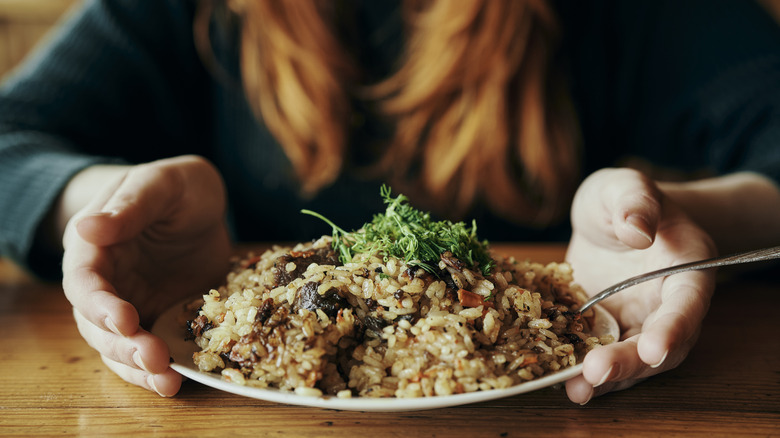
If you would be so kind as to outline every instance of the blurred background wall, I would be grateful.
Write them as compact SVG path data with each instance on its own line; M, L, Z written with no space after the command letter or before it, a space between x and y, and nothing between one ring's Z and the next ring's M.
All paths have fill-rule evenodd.
M9 71L40 41L63 14L82 0L0 0L0 76L4 76Z

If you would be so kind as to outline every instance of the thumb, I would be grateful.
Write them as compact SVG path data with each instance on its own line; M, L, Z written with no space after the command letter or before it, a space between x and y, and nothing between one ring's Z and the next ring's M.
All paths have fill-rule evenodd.
M653 181L640 172L630 169L604 169L594 173L583 182L575 197L572 207L572 224L574 231L581 234L594 243L604 246L626 247L643 249L652 245L661 216L662 194Z
M208 197L208 182L219 177L210 174L214 172L205 161L196 157L182 156L157 161L136 166L130 169L118 185L109 192L102 202L96 201L92 211L80 218L76 224L76 228L81 237L97 246L105 246L124 241L132 238L154 223L165 223L169 228L183 225L177 219L182 208L195 209L187 215L187 225L195 227L211 218L209 210L220 211L218 197ZM194 202L190 197L201 197Z
M167 181L157 172L143 164L131 169L117 185L109 189L93 203L75 219L75 228L81 238L95 245L105 246L124 241L136 235L153 221L158 220L164 209L170 204L171 190L176 190L176 185Z

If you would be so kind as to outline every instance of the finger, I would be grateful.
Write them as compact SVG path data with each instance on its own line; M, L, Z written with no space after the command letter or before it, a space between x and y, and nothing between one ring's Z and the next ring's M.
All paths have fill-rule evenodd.
M596 348L587 354L583 362L583 376L587 382L596 387L611 381L615 381L634 376L645 370L647 366L639 357L637 351L637 342L640 335L636 335L622 341Z
M567 395L572 402L584 405L594 397L594 388L581 374L567 381L565 385Z
M647 248L653 243L655 234L661 215L661 193L650 179L639 172L629 169L607 169L596 172L586 179L574 200L572 211L572 221L574 226L590 240L602 245L617 244L639 249Z
M75 223L88 214L108 214L100 212L104 205L126 176L122 175L111 182L80 211L71 218L63 236L63 246L65 250L63 258L63 287L66 297L76 309L80 310L81 314L93 324L103 329L120 335L129 336L137 331L139 324L139 318L133 306L116 296L115 289L108 280L114 273L114 266L105 258L106 251L85 241L75 228Z
M692 272L669 277L665 279L662 288L662 302L659 308L644 324L643 333L638 342L637 348L639 356L643 362L654 368L658 367L668 359L670 352L681 348L687 353L698 334L702 321L707 312L714 287L714 274L705 272ZM674 362L671 366L678 365Z
M611 392L620 391L631 387L647 379L646 378L628 379L617 382L607 382L597 387L595 387L586 381L584 377L580 375L566 382L566 389L567 395L571 401L583 405L587 404L592 399Z
M167 171L159 166L146 164L131 168L125 177L102 204L90 206L95 209L92 214L85 215L77 219L75 227L80 237L93 244L100 246L106 246L121 242L137 235L151 223L165 216L165 210L171 206L182 186L175 176L176 172Z
M131 337L125 337L105 330L93 324L82 315L74 307L74 314L79 332L89 345L103 356L120 363L153 374L163 373L168 367L169 363L169 350L163 341L145 330L140 330Z
M587 354L583 363L583 371L581 375L567 381L566 388L570 400L576 403L585 404L592 398L615 389L615 382L621 382L622 386L627 387L635 383L647 367L638 357L636 345L639 335L635 335L623 341L597 348Z
M126 365L103 356L102 359L109 369L110 369L121 378L127 382L155 392L164 397L170 397L176 394L181 387L182 377L171 368L167 368L164 372L157 374L152 374Z
M86 203L82 209L72 214L67 223L64 229L62 243L65 250L69 249L71 242L77 242L84 239L79 235L76 224L82 220L87 216L108 216L114 212L102 210L105 204L124 180L128 167L117 168L118 175L114 175L113 179L107 181L104 188L98 192L95 196Z
M612 213L612 221L615 235L620 241L633 248L642 249L647 248L652 245L661 215L661 194L654 183L640 173L626 170L626 174L620 184L614 184L610 186L610 190L606 197L607 207Z
M65 252L63 259L63 288L66 297L74 307L88 320L93 324L106 330L124 336L130 336L136 333L139 328L140 318L134 306L118 297L113 286L107 279L113 272L113 267L104 254L107 250L88 244L81 239L75 238L71 243L71 248Z
M124 241L137 235L153 223L163 227L168 226L182 232L178 227L184 224L194 233L199 233L204 226L214 225L215 219L223 216L225 205L224 185L216 168L204 159L194 156L180 156L133 167L101 208L99 213L86 216L80 219L76 225L79 233L87 240L97 245L105 246Z
M693 344L695 336L673 349L668 350L660 361L650 364L646 362L639 356L638 345L644 334L637 334L623 341L597 348L587 354L583 363L583 373L567 385L567 393L572 401L583 404L592 398L613 391L625 389L649 377L676 367L684 360Z

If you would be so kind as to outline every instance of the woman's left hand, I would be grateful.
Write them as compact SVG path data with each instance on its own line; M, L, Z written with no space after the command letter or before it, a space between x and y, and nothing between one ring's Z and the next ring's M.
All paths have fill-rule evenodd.
M627 169L605 169L595 173L585 180L576 194L572 207L573 234L567 253L567 261L574 267L574 278L591 296L611 285L636 275L674 265L713 257L717 254L713 240L676 205L663 195L654 182L639 172ZM673 368L681 363L695 343L714 288L714 272L709 270L688 272L640 284L615 295L600 303L618 320L621 331L619 342L592 350L584 359L583 374L566 382L567 395L574 402L584 404L594 397L608 392L627 388L648 377Z

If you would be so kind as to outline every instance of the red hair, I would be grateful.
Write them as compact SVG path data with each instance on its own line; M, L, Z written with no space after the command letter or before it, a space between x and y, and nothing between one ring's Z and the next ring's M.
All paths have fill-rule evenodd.
M578 131L574 112L560 75L555 73L553 58L558 32L557 22L547 2L540 0L406 0L402 5L408 36L400 68L381 83L355 87L359 71L339 34L336 2L328 0L298 1L268 0L226 0L229 7L241 20L241 70L244 89L254 109L282 145L306 193L313 193L334 181L344 167L352 98L371 99L396 128L394 138L377 164L394 186L415 198L436 200L426 207L457 216L481 199L496 213L521 223L543 225L565 213L578 178Z

